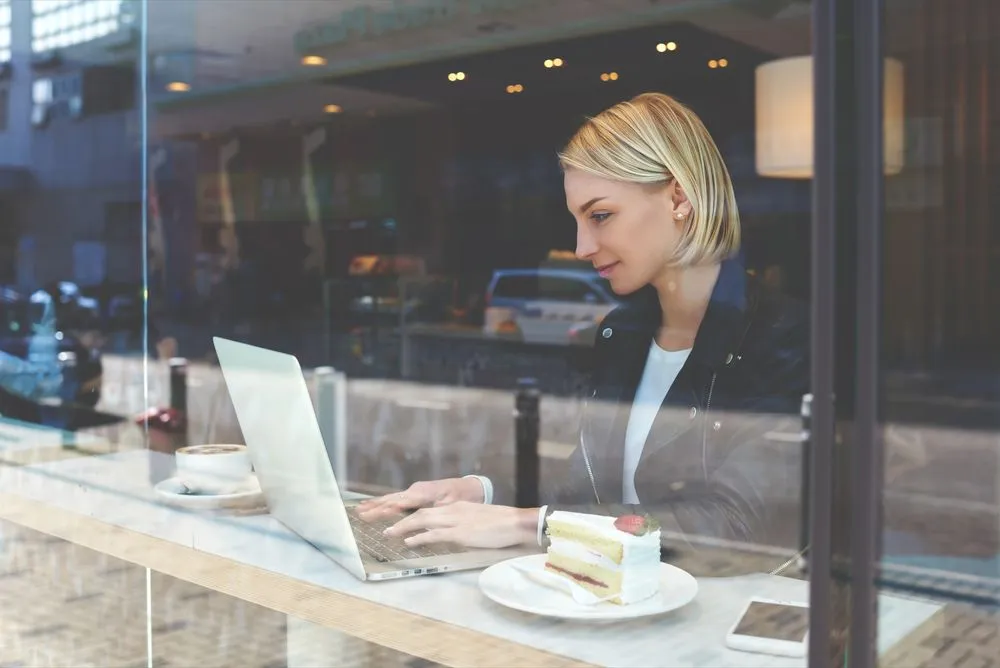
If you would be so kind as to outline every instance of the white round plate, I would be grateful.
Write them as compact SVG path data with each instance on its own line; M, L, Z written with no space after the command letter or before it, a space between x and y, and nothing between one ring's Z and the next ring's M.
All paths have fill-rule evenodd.
M684 570L668 564L661 564L661 586L658 594L646 600L627 605L602 602L590 605L577 603L570 594L538 583L520 569L544 571L545 554L536 554L511 559L491 566L480 574L479 585L484 594L493 601L510 608L538 615L565 619L597 621L614 621L663 614L680 608L693 601L699 591L696 579Z
M171 505L192 510L252 509L265 507L266 503L256 478L251 481L243 491L227 494L213 495L184 493L185 488L177 478L170 478L160 482L154 486L154 492L161 501Z

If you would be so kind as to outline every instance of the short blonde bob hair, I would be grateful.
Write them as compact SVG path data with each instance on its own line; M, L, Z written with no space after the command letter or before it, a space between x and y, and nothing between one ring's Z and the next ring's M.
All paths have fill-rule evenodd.
M669 96L659 93L644 93L630 100L619 103L585 122L558 156L563 169L577 169L603 178L640 184L668 184L675 179L691 202L692 210L671 263L677 267L722 261L739 251L741 237L739 216L731 179L718 148L702 122L693 111Z

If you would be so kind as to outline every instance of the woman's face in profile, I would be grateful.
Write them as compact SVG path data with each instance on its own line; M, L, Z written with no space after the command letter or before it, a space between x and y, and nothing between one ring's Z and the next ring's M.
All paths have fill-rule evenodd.
M593 264L617 294L629 294L652 282L666 267L680 239L684 223L675 219L678 213L685 218L690 214L690 205L677 190L675 181L667 185L643 185L606 179L574 169L567 169L564 176L567 206L577 223L577 257Z

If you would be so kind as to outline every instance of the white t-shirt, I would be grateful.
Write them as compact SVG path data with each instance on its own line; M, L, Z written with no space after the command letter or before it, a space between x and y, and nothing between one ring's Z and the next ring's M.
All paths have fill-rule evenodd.
M639 504L634 478L643 451L644 445L663 401L688 357L691 349L676 351L666 351L659 347L654 339L651 344L645 367L633 403L626 432L624 456L623 483L623 501L627 504Z

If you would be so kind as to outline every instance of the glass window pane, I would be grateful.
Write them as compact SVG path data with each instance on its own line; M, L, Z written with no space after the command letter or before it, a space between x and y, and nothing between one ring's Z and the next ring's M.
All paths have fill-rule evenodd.
M61 512L71 511L71 523L94 515L74 513L74 484L44 493L53 504L44 508L31 504L30 480L64 480L59 469L79 473L78 464L105 462L114 451L146 454L146 444L127 407L105 403L115 394L116 330L140 336L142 323L136 321L126 299L110 304L119 288L136 301L141 294L140 247L142 186L139 175L141 115L134 102L140 54L134 50L66 53L57 67L35 61L35 52L54 48L69 35L51 30L66 14L50 12L56 3L0 0L0 61L12 61L0 74L0 450L0 489L12 495L0 506L0 597L0 665L147 665L146 568L111 557L107 544L64 542L66 534L52 529ZM105 233L108 203L133 204L131 220L139 233L121 243ZM119 483L148 477L148 471L136 476L114 474L117 499L138 501L148 484L127 493ZM81 530L92 538L111 526L101 523ZM15 507L44 521L36 524L14 516Z
M156 339L173 339L184 357L215 356L213 335L295 355L307 371L328 365L345 374L351 402L346 478L388 490L477 471L494 481L498 507L512 508L516 485L514 404L520 382L533 377L541 395L539 439L550 451L534 505L558 495L557 477L570 476L563 508L620 514L633 485L643 513L657 514L699 548L667 559L699 576L781 572L790 597L804 602L808 581L796 566L804 545L801 404L808 391L811 193L808 179L776 173L776 165L810 173L812 166L796 149L811 143L808 108L798 104L809 82L801 77L758 91L757 67L811 54L810 3L688 3L682 17L675 2L592 2L370 3L358 11L332 3L190 2L188 16L169 15L165 3L151 3L149 43L174 43L189 33L201 51L182 49L157 60L145 84L158 109L151 117L149 155L156 173L149 202L148 306L159 324ZM699 297L715 304L707 328L728 342L744 324L746 287L776 296L746 346L792 362L786 376L753 354L739 370L724 363L739 350L697 351L695 331L659 312L635 328L615 321L635 305L647 315L659 309L655 281L671 303L683 283L666 280L668 261L686 226L705 223L674 207L660 184L635 185L678 170L661 150L645 177L630 176L645 205L604 202L581 214L585 202L609 192L568 193L558 155L585 120L645 92L706 130L689 139L712 163L698 210L739 209L742 257L726 258L723 284L713 301L714 275ZM633 436L626 470L627 423L604 422L618 395L634 396L655 337L662 333L669 360L693 359L674 393L649 410L648 440ZM660 636L639 663L684 666L702 649L704 662L743 663L725 644L726 627L736 624L751 594L741 589L712 638L685 655ZM619 641L597 632L589 646L559 653L596 664L622 662ZM220 416L204 442L250 440L222 390ZM581 428L588 429L598 463L593 484L578 450ZM213 364L190 400L202 406L223 373ZM755 110L766 101L772 110L797 109L758 131ZM735 500L737 521L717 502L706 517L691 509L710 498ZM324 421L335 404L316 381L317 412ZM196 336L174 337L186 308ZM765 143L770 151L758 172L756 148ZM615 363L597 371L608 345ZM514 642L524 645L526 626L516 625ZM447 614L469 617L463 603ZM677 131L654 121L655 134ZM361 399L363 380L377 390Z
M17 49L0 138L0 290L27 294L0 322L29 334L0 345L0 431L4 444L0 489L43 515L45 526L71 527L89 547L74 547L0 522L0 594L17 605L0 623L0 638L18 638L17 656L0 646L1 665L410 664L415 660L472 666L511 656L511 665L566 663L693 666L767 664L774 658L742 649L801 650L803 610L750 604L754 596L804 604L810 577L798 567L808 550L803 398L810 388L811 245L815 122L810 1L675 3L643 0L424 2L32 0L12 7L34 50L68 48L57 84L18 85L32 55ZM990 665L997 619L985 596L1000 578L997 334L995 187L996 12L989 0L886 0L886 158L880 378L885 461L878 655L887 666ZM294 480L289 498L334 539L350 532L331 482L352 493L395 494L415 482L450 480L455 497L479 502L492 487L493 505L448 538L461 543L501 513L544 562L550 545L535 545L538 518L514 514L516 504L619 518L643 528L646 514L663 523L663 561L700 578L698 598L674 614L611 625L551 623L485 599L477 568L424 582L360 583L344 564L314 548L261 484L273 472ZM279 382L259 372L246 396L223 371L216 336L295 356L300 364ZM636 116L581 139L562 165L558 155L587 120L643 92L688 121L680 131L658 116L645 128ZM673 261L713 212L739 209L740 254ZM179 449L195 444L235 451L238 485L198 489ZM123 10L156 51L72 49L119 29ZM513 572L500 589L572 604ZM61 339L41 335L44 295L54 298ZM11 58L8 5L0 1L0 60ZM102 545L153 564L151 572L95 552ZM625 615L636 608L624 601L595 608ZM147 81L136 82L140 59L151 58ZM245 459L241 445L278 454ZM372 645L385 633L395 650Z
M964 662L991 664L999 654L996 612L1000 595L1000 523L997 503L1000 478L997 439L1000 428L1000 361L995 344L1000 333L1000 290L995 269L1000 227L995 185L998 172L996 122L998 114L1000 7L992 2L919 0L886 3L885 209L882 224L883 243L881 375L884 421L883 576L903 589L917 590L940 610L930 624L917 630L896 656L897 665L956 665Z

